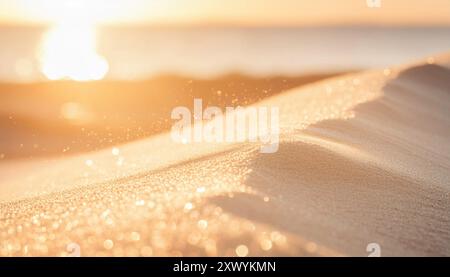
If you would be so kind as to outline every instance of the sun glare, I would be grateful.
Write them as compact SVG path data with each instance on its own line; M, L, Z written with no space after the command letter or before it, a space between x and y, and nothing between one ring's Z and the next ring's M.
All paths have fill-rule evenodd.
M78 22L73 22L69 23L61 23L49 30L44 36L40 54L41 64L41 71L48 79L52 80L69 79L77 81L85 81L100 80L107 74L109 67L107 60L97 53L96 42L95 26L91 24L81 24Z

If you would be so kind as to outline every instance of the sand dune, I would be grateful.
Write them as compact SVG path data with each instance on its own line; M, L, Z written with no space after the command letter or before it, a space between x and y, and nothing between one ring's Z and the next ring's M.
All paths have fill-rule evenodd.
M105 80L89 82L79 82L67 80L60 81L21 83L0 83L0 160L5 160L68 155L90 151L95 151L108 147L144 138L170 130L173 123L168 116L174 107L180 105L191 107L194 98L202 98L205 103L221 107L233 105L251 105L266 97L278 94L292 88L341 74L337 72L326 74L315 74L296 76L253 77L237 74L230 74L209 79L202 79L172 75L164 75L143 80L126 81L114 80Z
M210 144L175 145L166 133L118 147L121 153L113 156L111 149L64 158L5 162L0 165L0 255L69 255L67 245L75 243L80 246L81 255L149 256L154 255L346 255L367 256L366 247L369 243L379 243L382 256L408 255L431 256L450 255L450 86L450 56L442 56L432 61L334 78L289 91L262 101L256 105L279 106L281 133L279 151L273 154L261 154L257 144L245 143L220 145Z

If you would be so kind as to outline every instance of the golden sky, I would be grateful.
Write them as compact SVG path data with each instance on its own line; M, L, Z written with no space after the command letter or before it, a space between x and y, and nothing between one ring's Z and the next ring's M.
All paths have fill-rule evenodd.
M69 18L78 18L85 19L99 23L174 24L204 24L217 23L221 24L268 25L318 25L351 24L400 25L450 25L450 0L368 0L381 2L381 8L369 8L365 0L0 0L0 22L7 23L49 23L56 22Z

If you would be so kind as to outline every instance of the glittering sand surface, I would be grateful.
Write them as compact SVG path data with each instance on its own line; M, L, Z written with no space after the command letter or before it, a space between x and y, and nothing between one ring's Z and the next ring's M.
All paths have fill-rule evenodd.
M445 56L413 65L339 77L289 91L262 101L256 105L279 106L281 134L279 151L273 154L260 153L258 144L246 143L221 145L205 144L175 144L168 133L98 152L56 159L35 159L0 163L0 255L5 256L62 256L73 255L74 244L82 256L169 256L216 255L237 256L272 255L367 255L366 246L372 242L380 244L382 256L397 255L450 255L450 58Z

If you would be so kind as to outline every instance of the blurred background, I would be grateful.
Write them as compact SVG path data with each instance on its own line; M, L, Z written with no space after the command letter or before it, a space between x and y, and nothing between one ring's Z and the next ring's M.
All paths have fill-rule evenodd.
M170 111L178 105L191 106L194 97L202 97L207 105L226 106L248 105L261 99L301 85L348 72L374 68L384 69L396 64L429 57L450 49L450 0L320 0L312 1L290 0L230 0L226 1L212 0L148 0L0 0L0 160L35 157L65 155L82 151L90 151L137 139L168 130L171 126Z

